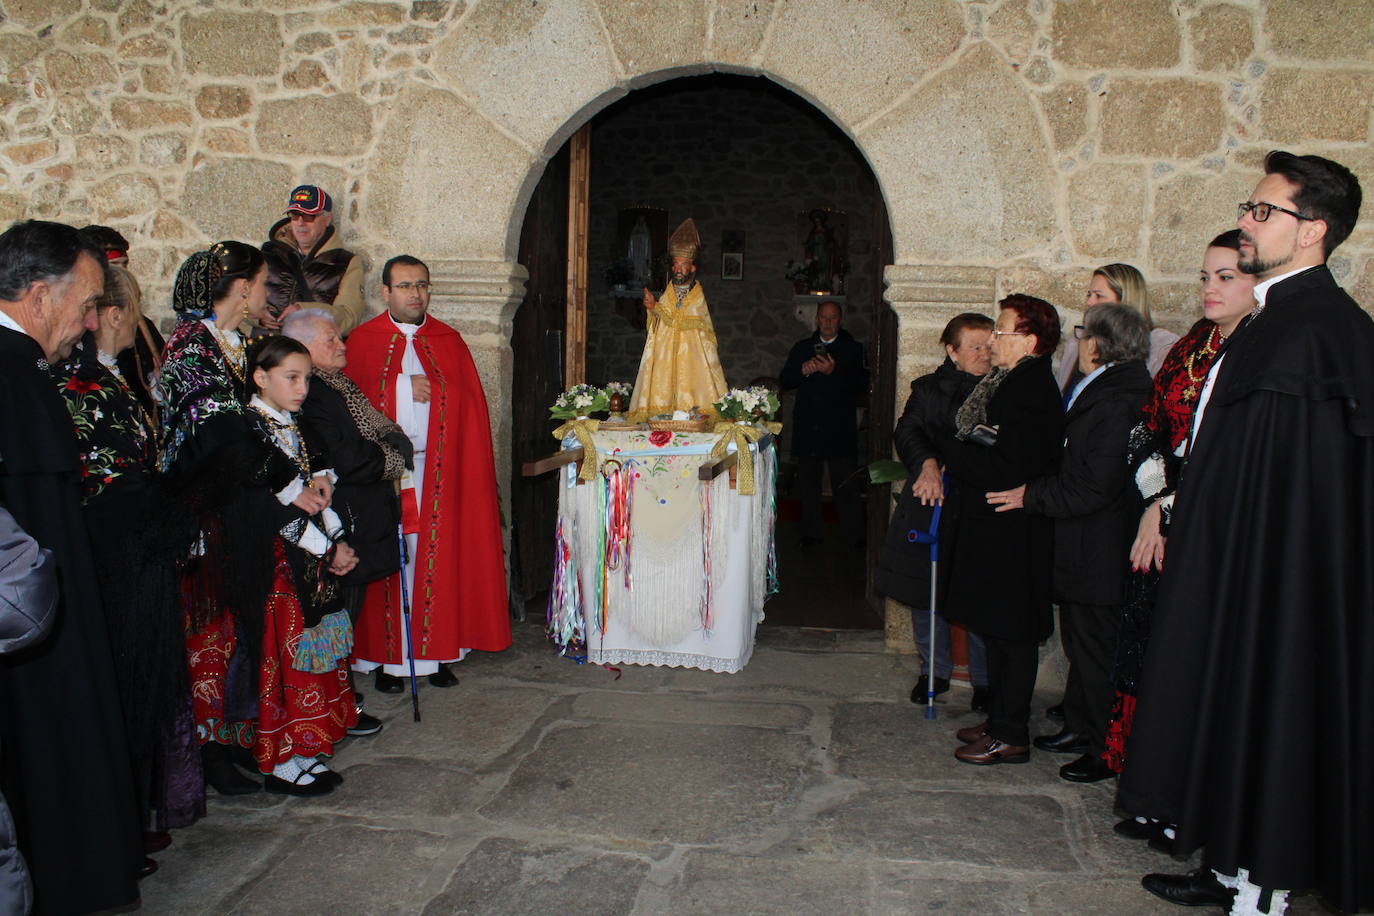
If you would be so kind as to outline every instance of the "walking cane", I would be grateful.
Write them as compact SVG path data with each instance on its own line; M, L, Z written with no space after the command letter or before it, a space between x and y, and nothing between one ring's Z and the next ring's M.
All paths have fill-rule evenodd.
M401 564L399 574L402 602L403 623L405 635L404 643L409 664L409 674L413 711L413 722L421 722L411 626L411 612L408 586L406 580L406 567L408 560L408 551L402 522L398 522L397 529Z
M942 504L937 503L932 514L929 531L923 532L914 532L916 543L929 544L930 556L929 638L927 698L925 718L930 719L938 718L934 704L935 692L934 688L936 647L936 605L938 550L938 531L942 508Z

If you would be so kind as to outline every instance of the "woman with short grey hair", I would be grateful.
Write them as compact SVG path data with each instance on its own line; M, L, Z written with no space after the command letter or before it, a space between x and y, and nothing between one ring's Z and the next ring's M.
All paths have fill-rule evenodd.
M1114 693L1111 674L1120 609L1125 602L1130 550L1141 508L1139 494L1132 482L1126 458L1129 436L1152 385L1145 361L1150 349L1150 330L1142 314L1127 306L1110 303L1093 306L1083 324L1074 328L1082 379L1071 393L1065 418L1065 444L1057 471L1011 490L988 493L986 498L999 512L1020 509L1055 519L1054 596L1060 608L1061 639L1070 664L1063 706L1066 726L1057 734L1038 736L1033 743L1042 750L1079 756L1059 770L1062 778L1075 782L1095 782L1115 776L1102 757Z

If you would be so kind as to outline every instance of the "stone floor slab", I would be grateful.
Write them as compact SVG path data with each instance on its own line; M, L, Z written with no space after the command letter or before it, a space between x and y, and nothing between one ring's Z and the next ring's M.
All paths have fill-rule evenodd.
M282 854L265 877L229 901L227 912L257 916L298 916L303 913L414 914L433 891L425 891L426 880L440 863L449 843L441 836L410 830L383 830L359 826L327 826L282 849Z
M748 665L739 673L725 677L713 673L688 669L669 669L664 685L670 689L699 691L724 696L747 694L754 697L783 698L805 697L880 700L907 696L918 673L913 657L872 653L833 652L829 653L777 650L763 652L757 651Z
M706 916L723 913L754 914L758 916L805 916L868 911L869 882L866 866L862 863L821 858L729 855L709 850L692 850L685 855L679 880L664 890L664 899L654 901L654 911L675 916Z
M211 800L209 816L190 827L175 831L173 845L157 855L159 871L139 883L143 912L194 915L224 913L227 907L226 899L234 895L238 886L266 872L283 851L299 840L307 825L292 819L246 820L247 809L222 806Z
M308 801L316 811L373 818L437 818L452 817L463 811L469 811L479 798L477 784L473 776L410 758L383 758L371 763L354 766L344 771L345 783L329 795L316 799L293 799L293 806Z
M796 729L805 727L811 718L808 708L800 704L727 702L697 696L616 694L596 691L580 694L574 702L572 715L577 718L632 722L637 721L699 725L735 725L762 728Z
M516 768L505 788L479 811L486 818L601 837L631 839L646 843L706 843L745 829L752 823L774 816L795 800L810 745L806 738L769 730L728 726L622 724L554 727Z
M649 864L635 857L590 850L529 843L498 837L484 840L458 865L443 892L425 907L424 916L581 916L613 916L632 912L640 884L649 872Z
M799 830L798 848L815 854L868 856L897 861L939 861L1005 868L1068 872L1080 869L1069 848L1068 819L1063 807L1052 797L1026 793L983 793L913 789L882 784L822 812Z
M441 702L432 699L422 707L420 723L414 723L410 696L387 696L382 702L369 698L368 711L384 720L388 742L378 742L380 747L402 745L407 756L444 761L448 765L475 770L509 750L560 695L549 690L530 687L486 684L479 678L460 684Z

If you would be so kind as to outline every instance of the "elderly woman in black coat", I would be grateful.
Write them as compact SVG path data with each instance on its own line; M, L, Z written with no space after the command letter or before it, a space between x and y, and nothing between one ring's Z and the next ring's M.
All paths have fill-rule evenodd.
M972 764L1022 763L1029 760L1029 714L1038 663L1038 644L1051 634L1052 523L1048 518L1022 511L999 513L983 498L986 491L1007 489L1054 471L1064 433L1061 399L1048 361L1060 338L1058 313L1047 301L1016 293L1001 300L993 341L992 368L956 413L956 430L935 435L949 475L957 484L946 497L949 514L943 517L940 531L942 558L941 609L949 621L960 623L983 637L988 659L988 721L957 732L962 745L954 752L959 760Z
M1075 327L1082 381L1072 390L1065 419L1065 448L1056 471L1014 489L986 494L999 513L1020 509L1055 520L1054 596L1060 607L1061 638L1070 664L1064 699L1065 726L1058 734L1036 737L1035 746L1048 751L1081 755L1060 769L1061 778L1076 782L1095 782L1115 775L1103 758L1106 729L1113 698L1111 674L1118 624L1129 572L1128 557L1141 507L1126 458L1129 436L1152 385L1145 361L1150 351L1150 329L1145 319L1131 307L1105 303L1087 311L1084 326Z
M949 626L942 615L934 618L933 649L930 605L931 583L930 547L914 535L929 530L934 509L945 499L942 462L930 432L936 426L952 430L956 411L990 368L993 321L982 314L963 313L950 320L939 338L947 358L935 371L911 381L911 393L893 433L894 446L909 475L902 486L874 576L875 590L911 608L915 641L924 666L921 677L911 692L911 702L926 703L931 665L934 669L934 690L937 695L948 691L953 667ZM968 669L973 688L972 710L986 712L986 668L982 641L975 633L968 632Z

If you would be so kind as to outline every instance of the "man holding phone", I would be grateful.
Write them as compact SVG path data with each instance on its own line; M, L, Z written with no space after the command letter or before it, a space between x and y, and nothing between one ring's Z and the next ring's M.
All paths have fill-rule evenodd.
M862 511L859 499L860 481L856 479L857 459L857 412L868 389L869 374L863 345L842 328L842 308L834 301L820 302L816 314L817 332L793 345L781 374L782 389L797 391L791 428L793 457L798 460L800 496L802 503L802 546L812 546L822 542L822 475L828 467L834 501L839 512L843 539L856 546L864 544Z

